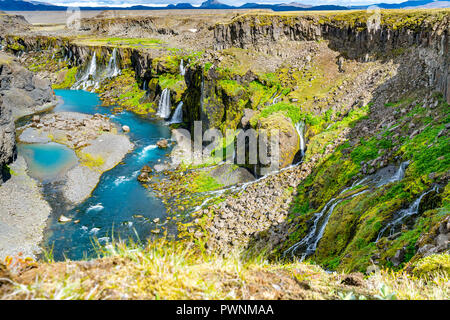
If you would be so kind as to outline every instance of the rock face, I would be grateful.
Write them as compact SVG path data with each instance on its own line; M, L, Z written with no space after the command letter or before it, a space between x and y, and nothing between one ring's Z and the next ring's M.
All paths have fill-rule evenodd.
M49 81L41 79L20 65L12 56L0 52L0 95L2 98L2 107L12 109L12 116L14 120L26 115L34 113L49 107L57 101L53 92Z
M28 30L30 25L23 16L19 15L8 14L2 11L0 11L0 35L9 34L19 31L24 31ZM1 40L1 35L0 37Z
M8 106L4 106L2 98L0 95L0 184L9 177L9 175L5 167L15 159L17 153L15 143L15 132L14 123L12 120L12 115L11 110Z
M12 56L0 52L0 184L10 176L5 166L13 161L16 157L15 130L14 120L21 116L33 113L39 110L42 105L48 104L54 102L55 98L49 82L43 80L35 76L31 72L20 66Z
M381 52L400 51L415 46L422 49L423 61L429 68L430 76L430 82L450 101L449 50L449 17L440 17L431 13L424 21L419 20L410 25L402 25L402 17L388 17L393 19L393 25L383 24L376 30L368 28L369 15L354 19L350 14L344 13L337 17L333 16L307 15L293 16L254 15L248 14L234 19L229 23L221 23L216 25L214 31L214 49L219 50L232 47L245 48L257 47L261 51L270 52L273 44L285 41L307 41L328 40L331 49L341 52L349 58L365 61L371 56Z

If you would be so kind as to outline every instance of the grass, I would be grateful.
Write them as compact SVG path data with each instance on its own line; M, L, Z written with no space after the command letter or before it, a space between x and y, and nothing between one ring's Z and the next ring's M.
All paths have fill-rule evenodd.
M449 299L448 274L429 274L427 278L413 276L405 272L395 273L384 270L371 275L362 280L361 286L346 286L341 283L347 276L341 273L327 273L320 267L306 263L288 263L270 262L262 255L250 259L244 258L245 254L237 251L224 256L206 252L202 244L189 244L162 239L143 245L135 243L116 242L103 247L97 247L97 254L103 258L89 261L71 261L34 264L34 267L20 274L7 277L0 291L0 298L5 299L161 299L296 299L351 299L356 297L363 299Z
M162 41L157 39L141 38L120 38L116 37L108 38L92 38L88 37L84 38L80 37L76 39L75 38L74 42L80 45L99 46L107 46L125 48L156 48L160 47L163 43Z

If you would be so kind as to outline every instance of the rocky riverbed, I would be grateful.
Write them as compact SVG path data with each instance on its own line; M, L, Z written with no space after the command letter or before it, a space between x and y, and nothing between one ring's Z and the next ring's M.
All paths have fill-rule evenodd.
M34 116L32 122L19 129L21 133L18 140L24 143L44 143L52 141L63 144L74 150L79 158L79 163L74 167L69 169L61 178L65 181L62 192L66 199L73 204L79 204L88 197L96 186L103 172L109 170L119 163L128 152L134 148L127 135L117 133L118 129L111 123L107 117L99 114L90 115L72 112L60 112L52 114L48 114L42 117Z

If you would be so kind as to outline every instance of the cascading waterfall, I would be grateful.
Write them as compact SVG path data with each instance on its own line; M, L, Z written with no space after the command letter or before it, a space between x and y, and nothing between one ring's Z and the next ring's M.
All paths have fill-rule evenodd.
M384 185L403 179L405 170L409 162L403 162L390 178L386 179L380 178L380 175L376 174L371 175L359 180L352 184L352 186L342 190L337 197L333 198L327 202L321 211L315 214L312 219L312 226L307 235L298 242L286 250L283 254L283 257L290 253L293 258L295 254L299 249L303 249L299 259L302 261L307 257L313 254L316 250L319 242L323 236L328 221L334 210L342 201L351 199L357 196ZM339 197L356 186L362 187L369 186L369 188L346 197Z
M186 69L184 66L183 58L182 60L181 58L179 69L180 69L180 73L183 77L185 75Z
M166 119L170 117L170 90L166 87L162 92L158 107L157 116Z
M406 218L418 214L420 204L424 196L432 192L438 192L438 186L436 185L431 189L423 193L413 202L411 204L408 208L400 210L397 214L394 215L396 218L390 222L383 228L380 231L377 237L376 242L377 242L382 238L385 233L387 229L390 229L389 236L391 236L394 234L395 230Z
M181 101L177 106L173 115L171 119L170 124L182 123L183 121L183 102Z
M117 50L118 49L114 48L110 59L107 66L106 75L108 78L112 78L117 76L120 75L121 71L119 67L118 68L117 57Z
M72 89L76 89L77 90L81 89L85 89L92 86L97 87L99 83L96 83L94 79L96 74L97 67L96 58L96 53L94 52L90 63L88 68L86 72L72 87Z
M303 121L301 121L297 123L296 122L295 127L297 132L300 140L300 150L302 159L305 153L305 149L304 132L305 124Z

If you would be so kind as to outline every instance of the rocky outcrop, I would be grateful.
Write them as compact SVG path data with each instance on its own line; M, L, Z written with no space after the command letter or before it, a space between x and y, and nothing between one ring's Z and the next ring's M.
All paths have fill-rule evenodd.
M259 135L263 132L268 134L270 140L270 130L278 130L279 148L279 153L278 166L280 169L288 166L292 164L296 155L300 148L300 139L294 126L291 120L283 115L275 113L266 118L262 118L259 120L258 129ZM269 144L268 146L267 150L270 150Z
M15 130L14 123L12 120L12 114L10 106L3 105L3 100L0 95L0 184L9 177L9 172L5 166L10 163L15 159L17 152L15 144Z
M6 54L0 53L0 95L2 98L2 107L8 109L12 110L12 117L15 120L23 116L35 113L49 107L57 101L52 90L50 82L35 75L20 65L16 59Z
M2 11L0 11L0 41L2 37L2 35L14 32L23 31L24 31L28 30L30 25L23 16L20 15L8 14Z
M0 52L0 184L9 177L9 173L5 166L14 160L16 156L15 135L15 129L14 120L24 115L30 114L40 110L44 107L48 107L53 102L55 102L55 98L51 88L50 83L37 77L32 73L19 65L17 61L11 56Z

